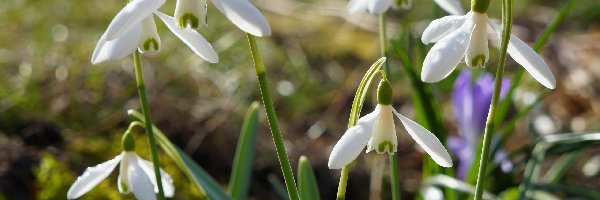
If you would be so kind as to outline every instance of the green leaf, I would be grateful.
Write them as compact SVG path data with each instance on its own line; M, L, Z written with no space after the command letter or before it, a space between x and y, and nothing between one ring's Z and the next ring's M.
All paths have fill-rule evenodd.
M558 183L561 179L571 167L579 157L581 155L581 151L576 151L562 156L560 159L553 163L552 167L547 171L544 177L544 180L548 183Z
M451 190L462 192L467 194L474 195L475 193L475 188L473 185L466 183L462 181L446 175L440 175L442 174L438 175L435 175L428 178L424 181L422 188L433 187L439 187L453 189ZM483 194L483 198L486 199L496 199L496 197L492 194L488 192L484 191Z
M320 200L320 194L318 189L318 185L311 165L306 156L301 156L299 160L298 169L298 183L300 199L307 200Z
M533 186L532 184L532 189L537 190L547 191L551 193L555 193L558 191L573 195L577 197L586 197L590 199L600 199L600 191L596 191L598 190L594 188L587 188L579 186L572 185L558 184L534 184Z
M382 57L373 64L368 70L364 77L362 78L354 98L349 119L348 128L353 127L357 122L360 116L360 113L370 85L375 75L381 67L386 60L386 58Z
M170 141L161 130L154 126L153 128L158 143L164 151L184 173L189 178L194 182L200 192L203 196L203 199L230 200L231 198L209 174L190 157L182 150L170 142ZM141 121L144 121L144 116L136 110L128 110L128 114L136 118Z
M269 174L267 178L269 182L272 186L276 193L280 200L289 200L288 192L287 191L282 183L277 177L277 176L273 174Z
M253 161L254 159L258 128L258 112L259 102L253 102L247 112L244 120L237 147L231 174L229 193L233 199L242 200L246 199L249 187L252 170Z

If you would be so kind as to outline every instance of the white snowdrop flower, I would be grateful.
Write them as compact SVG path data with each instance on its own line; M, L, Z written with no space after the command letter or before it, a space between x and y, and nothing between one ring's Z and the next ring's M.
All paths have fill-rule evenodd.
M120 193L125 194L132 192L137 199L144 200L156 200L155 193L158 193L158 187L156 181L156 177L153 168L153 164L149 161L143 159L134 152L135 146L133 137L130 133L126 133L123 138L123 145L124 151L113 159L92 167L88 167L82 175L77 178L77 179L69 189L67 195L67 199L75 199L80 197L91 190L103 180L108 177L117 165L120 164L120 170L118 178L118 189ZM171 177L162 169L160 169L161 175L161 181L163 186L163 190L166 197L173 197L175 188Z
M235 25L242 30L252 35L261 37L264 36L271 36L271 31L270 26L266 19L258 9L248 0L211 0L212 4ZM206 19L207 7L207 0L177 0L175 12L175 18L181 28L187 27L200 28L207 25Z
M424 61L421 76L422 81L430 83L437 82L448 76L456 67L461 61L464 56L465 62L469 67L484 67L489 59L488 46L488 32L493 32L492 39L499 40L502 33L501 26L489 22L486 12L478 12L473 10L462 16L452 15L437 19L431 22L422 35L421 39L424 44L437 43L431 48ZM554 76L545 62L536 52L525 43L515 36L511 34L507 53L518 63L524 67L536 80L546 87L552 89L556 88L556 81Z
M348 129L334 147L329 159L328 165L330 169L339 169L345 166L357 158L361 151L367 146L366 153L374 150L380 154L386 153L393 154L397 151L397 138L393 116L395 115L401 122L411 136L432 158L436 163L444 167L452 167L452 160L445 148L436 136L415 122L398 113L391 105L392 97L392 93L391 84L386 80L382 80L379 85L378 90L378 104L373 112L366 115L360 118L355 126Z
M393 4L393 0L350 0L348 4L348 9L349 13L354 14L354 13L363 12L367 11L372 14L380 14L386 12ZM459 0L434 0L440 7L446 11L451 14L456 15L464 14L464 10L461 5ZM412 5L412 0L403 0L402 4L408 5Z
M186 28L182 29L177 26L173 18L157 11L158 8L163 4L165 0L133 0L124 7L115 17L110 24L106 31L101 37L96 46L91 59L92 64L96 64L110 60L118 60L129 55L138 48L142 52L153 50L160 51L160 39L158 35L154 21L153 13L157 15L167 26L172 32L195 52L200 57L212 63L218 63L218 56L208 41L197 32L190 28Z

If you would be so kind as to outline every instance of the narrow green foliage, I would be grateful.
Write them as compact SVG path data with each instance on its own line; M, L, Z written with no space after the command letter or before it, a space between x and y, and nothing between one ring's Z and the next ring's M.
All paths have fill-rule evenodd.
M268 180L271 185L278 196L281 200L289 200L288 192L286 191L285 187L280 181L277 177L277 176L273 174L269 174L267 177Z
M231 198L210 175L189 156L182 150L175 145L165 136L163 132L154 126L151 127L157 137L157 141L163 150L175 163L184 173L187 177L191 179L197 187L200 193L202 199L208 199L229 200ZM134 110L128 110L128 114L144 122L144 118L142 114Z
M560 159L553 163L552 167L547 171L544 177L544 179L547 183L554 184L559 182L562 178L575 162L579 157L582 153L581 151L575 151L562 156Z
M250 180L252 172L252 168L256 146L258 127L258 111L259 103L254 101L251 105L246 114L242 127L239 140L237 145L236 152L229 184L230 184L229 193L233 199L242 200L246 199L250 184Z
M320 200L320 195L318 187L318 183L315 176L314 172L308 159L306 156L301 156L298 165L298 186L300 197L300 199L305 200Z
M145 126L149 128L152 124L150 114L149 105L147 95L142 71L142 67L140 55L140 52L136 50L133 55L134 59L134 63L136 82L138 91L140 98L140 102L142 110L144 117ZM148 142L148 146L150 147L152 162L156 180L156 184L158 188L158 199L164 200L165 198L160 170L160 163L157 152L156 147L156 142L155 135L152 129L146 129L147 133Z
M480 165L478 170L476 187L475 200L481 200L485 182L487 166L489 162L491 141L492 140L496 117L502 83L502 79L506 60L507 50L512 28L513 18L512 20L513 11L512 6L514 1L510 0L504 0L502 6L503 15L502 18L502 35L499 62L495 78L494 90L491 102L490 109L486 123L481 151L480 161Z
M390 169L390 179L392 196L392 200L400 200L400 187L399 178L398 159L398 154L394 153L396 154L393 154L389 155Z
M279 125L272 100L265 69L260 52L257 46L255 37L251 34L247 34L251 53L253 58L256 73L264 105L276 150L288 192L291 200L297 200L299 197L291 167L285 148L282 134Z

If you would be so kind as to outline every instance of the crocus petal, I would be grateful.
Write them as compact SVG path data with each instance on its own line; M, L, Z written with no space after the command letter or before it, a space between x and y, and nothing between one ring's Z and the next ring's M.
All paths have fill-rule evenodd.
M90 191L94 187L98 184L108 176L109 176L114 169L119 163L123 157L121 155L117 155L116 157L110 160L100 164L93 167L88 167L82 175L77 178L77 179L69 189L67 195L67 199L75 199Z
M408 132L415 141L428 153L437 164L443 167L451 167L453 164L450 156L446 149L435 135L427 130L417 123L407 118L400 114L394 109L393 112L400 120Z
M357 13L362 11L367 10L368 5L369 1L370 0L350 0L348 4L348 10L350 14L352 14Z
M106 40L109 41L113 40L119 37L138 24L145 18L151 15L155 11L163 5L166 0L133 0L124 7L113 19L109 25L106 32Z
M464 55L469 44L469 39L471 34L471 30L468 25L469 22L465 22L463 26L440 40L433 46L426 56L423 65L421 76L422 81L430 83L437 82L448 76L456 67L460 62Z
M106 33L102 35L100 39L97 44L92 56L91 63L96 64L106 61L110 60L114 61L125 57L131 54L138 47L138 43L140 39L141 35L141 26L138 24L120 37L110 41L106 41Z
M439 19L433 20L429 25L424 31L422 35L421 39L424 44L434 43L437 42L444 37L453 32L463 25L467 16L462 15L460 16L446 16Z
M150 179L150 180L154 186L154 189L155 193L158 193L158 186L156 182L156 177L154 172L153 163L149 161L143 159L139 157L137 157L138 162L143 170ZM163 187L163 189L165 196L170 198L173 197L175 189L173 183L172 177L161 168L160 170L161 176L161 180Z
M524 67L537 81L546 87L553 90L556 86L556 80L553 74L547 65L541 57L530 47L525 43L515 36L511 34L507 51L510 56L518 63ZM489 23L496 33L497 38L501 39L502 30L501 25L493 23Z
M128 171L129 175L128 179L131 187L131 190L134 194L137 199L142 200L155 200L156 196L154 192L154 187L150 179L143 170L138 162L138 160L132 157L129 164Z
M174 20L174 18L164 14L160 12L155 12L159 17L175 35L179 38L194 51L197 55L206 60L212 63L217 63L219 59L216 53L206 39L196 31L188 27L184 29L180 29Z
M215 5L215 7L233 23L241 29L246 32L259 37L271 35L271 30L269 24L264 16L260 12L256 7L247 0L214 0L210 1Z
M366 145L371 137L372 127L380 112L380 109L376 109L375 111L359 119L357 124L346 131L342 137L334 147L330 155L328 165L329 169L339 169L345 166L354 160L359 155L362 150Z
M376 14L380 14L388 10L390 7L392 3L392 0L370 0L368 5L368 9L369 13Z
M452 15L464 15L465 12L464 9L461 4L460 1L456 0L434 0L442 9L446 11Z

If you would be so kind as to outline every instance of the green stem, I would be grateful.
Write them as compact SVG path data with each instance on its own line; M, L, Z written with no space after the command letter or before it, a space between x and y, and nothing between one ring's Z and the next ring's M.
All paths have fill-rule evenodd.
M502 80L507 53L507 49L512 27L512 0L504 0L502 5L503 13L502 22L503 20L503 27L501 48L499 62L496 74L493 94L483 139L483 143L476 187L475 200L482 200L483 186L485 182L487 166L489 159L489 153L491 144L492 134L496 122L495 117L496 117L502 84Z
M349 165L347 165L343 167L341 171L341 174L339 182L338 190L336 200L344 200L345 198L346 189L348 177L349 167L350 169Z
M281 167L290 200L298 200L299 196L289 160L286 152L282 135L277 119L270 92L266 75L266 71L259 51L257 47L256 40L254 36L247 34L247 36L249 43L259 84L264 105L275 146L277 154Z
M141 62L139 50L134 52L134 57L135 73L138 91L140 98L141 105L143 114L144 114L145 127L152 127L152 123L149 111L148 101L144 82ZM152 128L146 128L147 136L148 140L148 144L150 148L153 165L157 185L158 189L159 199L164 200L165 198L160 171L160 163L157 152L156 147L156 142Z
M398 154L396 153L392 155L389 155L391 172L390 173L390 178L392 194L392 199L395 200L400 200L400 196L401 192L399 186L399 180L398 161Z
M386 18L384 13L379 14L379 33L380 49L381 57L387 57L387 41L386 22ZM385 72L387 76L387 77L391 77L390 73L390 66L389 62L385 62Z

